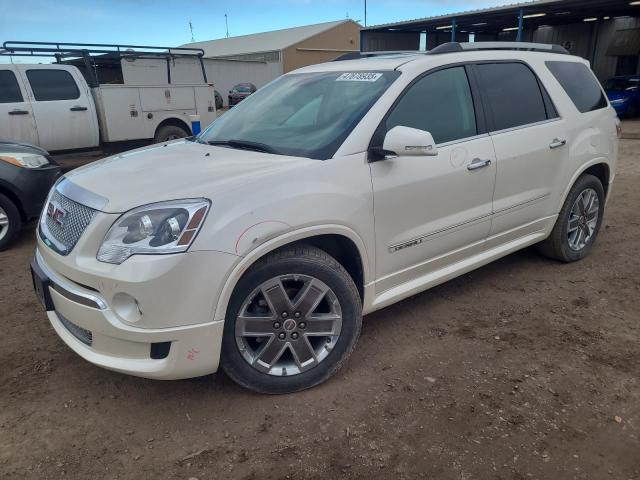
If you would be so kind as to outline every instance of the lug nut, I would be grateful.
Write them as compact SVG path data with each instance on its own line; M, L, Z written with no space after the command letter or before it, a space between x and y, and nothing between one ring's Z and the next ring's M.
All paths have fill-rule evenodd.
M286 335L284 332L281 332L278 336L278 338L282 340L285 339Z
M300 312L295 312L294 317L296 318L300 318L301 314Z
M286 312L282 312L281 316L284 318L287 318L288 317L288 313Z
M293 332L291 335L292 339L294 339L294 340L298 338L299 334L297 332Z
M301 329L305 329L306 328L306 324L305 322L301 322L300 321L299 326Z
M279 329L281 326L281 324L277 321L273 323L273 328L275 329Z

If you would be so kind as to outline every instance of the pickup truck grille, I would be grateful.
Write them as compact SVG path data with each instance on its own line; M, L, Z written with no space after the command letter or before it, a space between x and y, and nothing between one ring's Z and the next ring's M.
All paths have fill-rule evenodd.
M71 252L86 229L98 211L76 202L62 195L55 189L44 209L40 223L40 233L44 242L59 253L63 255L67 255Z

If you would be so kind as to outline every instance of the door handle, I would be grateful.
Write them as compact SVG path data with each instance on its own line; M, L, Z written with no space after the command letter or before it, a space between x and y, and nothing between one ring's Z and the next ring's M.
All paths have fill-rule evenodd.
M28 115L29 113L29 111L25 110L20 110L16 109L8 112L9 115Z
M562 139L555 138L551 143L549 146L550 149L553 149L558 148L563 146L567 143L566 140Z
M75 106L70 108L70 111L86 111L89 109L86 107L79 106Z
M479 158L475 158L467 167L468 170L471 171L486 167L490 165L491 164L491 160L489 159L483 160Z

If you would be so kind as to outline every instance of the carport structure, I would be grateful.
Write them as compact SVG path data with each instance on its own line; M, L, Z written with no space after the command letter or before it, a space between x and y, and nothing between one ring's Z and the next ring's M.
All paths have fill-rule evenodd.
M361 31L361 52L431 49L440 44L452 41L528 41L561 44L572 53L590 59L599 77L637 72L640 49L640 1L628 0L541 0L523 3L373 26Z

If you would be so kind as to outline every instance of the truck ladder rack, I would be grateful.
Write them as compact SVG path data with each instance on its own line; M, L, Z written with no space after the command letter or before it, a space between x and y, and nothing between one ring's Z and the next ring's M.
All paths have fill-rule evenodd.
M89 76L88 81L90 87L97 87L99 83L93 68L95 64L93 57L107 55L120 59L125 58L133 59L142 58L166 58L168 64L171 59L178 57L188 57L197 58L201 66L204 83L208 83L203 61L204 50L197 48L148 46L140 45L68 43L60 42L39 42L5 41L0 49L0 56L39 57L51 56L55 58L57 63L61 63L64 58L83 58Z

